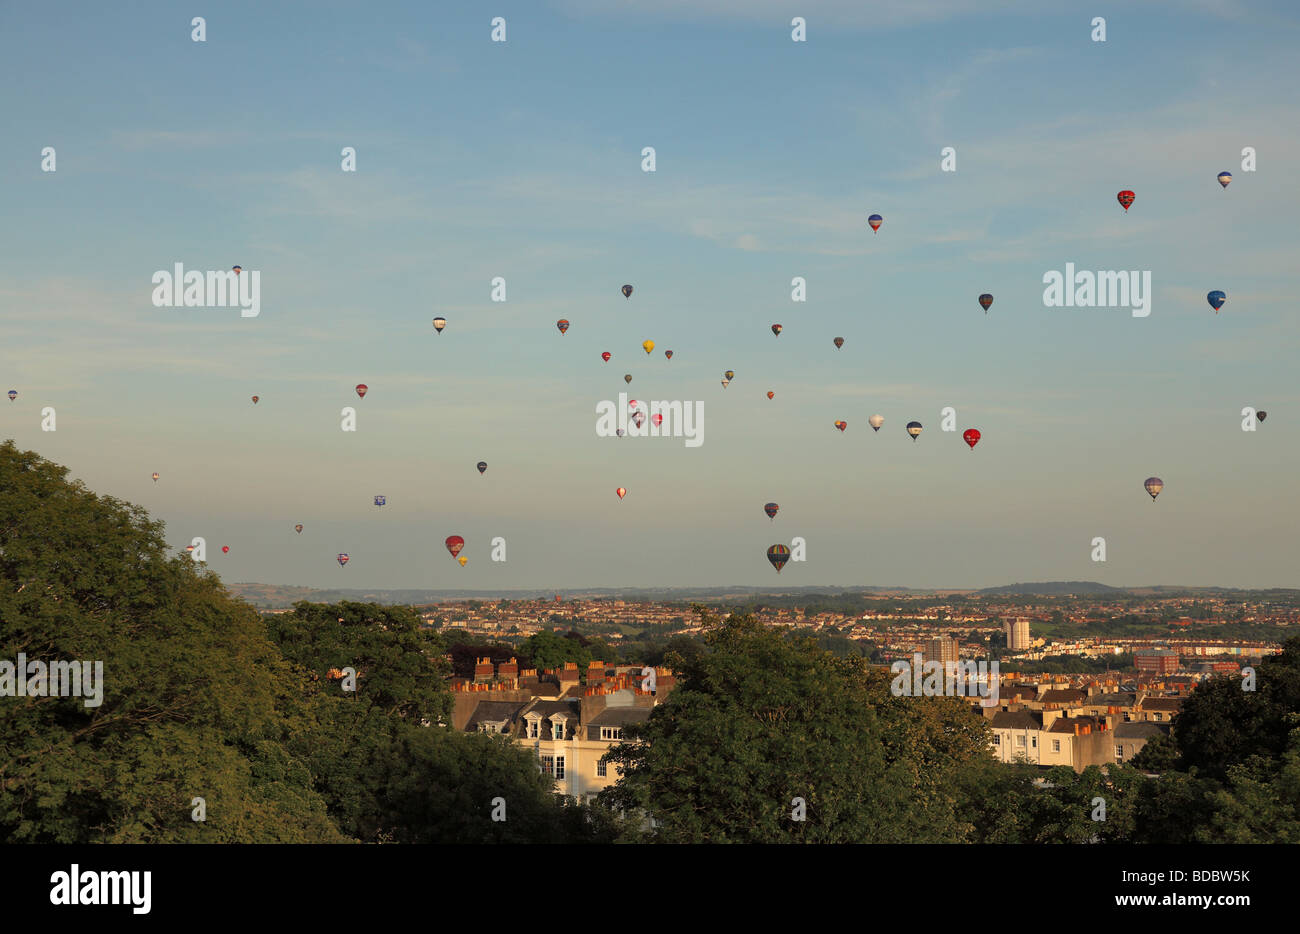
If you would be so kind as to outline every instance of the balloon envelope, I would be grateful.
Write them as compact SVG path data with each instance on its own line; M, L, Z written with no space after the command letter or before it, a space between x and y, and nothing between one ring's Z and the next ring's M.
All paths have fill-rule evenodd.
M254 394L251 398L253 403L257 404L259 400L259 396L255 395Z
M631 374L625 374L624 379L626 384L627 382L629 385L632 380L632 378Z
M1233 178L1230 172L1224 171L1219 174L1217 178L1222 187L1226 188Z
M986 312L993 302L994 298L992 294L988 293L984 293L979 296L979 304L983 307Z
M765 504L764 509L765 513L771 518L774 518L780 508L777 503L769 503Z
M767 551L768 560L777 571L779 573L783 567L789 560L790 552L789 547L779 544L770 547Z
M611 359L612 354L609 352L602 352L601 356L604 361L607 362Z
M671 360L674 352L671 350L666 350L665 355L667 359Z
M14 401L19 393L15 390L8 390L8 396L10 401Z
M624 497L627 491L625 488L620 487L615 490L617 495L621 499Z
M476 466L481 475L486 471L487 467L487 462L479 461Z
M227 554L230 550L229 546L222 546L222 550L223 554Z
M973 450L975 446L981 439L981 433L976 429L967 429L963 434L963 439L969 446Z
M1135 200L1135 193L1130 190L1122 190L1117 195L1117 199L1119 203L1124 209L1126 213Z
M721 385L725 388L729 385L730 380L725 378L724 377L721 381Z
M156 483L159 478L161 476L157 473L153 473L152 476L153 481Z
M297 524L294 526L296 533L301 534L302 533L304 526L301 524Z
M242 266L236 265L231 268L238 275L240 275L242 271Z
M345 553L340 553L337 557L338 562L340 566L344 566L350 559L349 555Z
M557 327L562 334L566 332L569 328L570 322L566 319L559 319L556 324Z
M1207 293L1207 301L1217 312L1222 307L1226 300L1226 293L1220 290L1215 290Z
M833 342L837 348L842 348L844 341L844 337L834 337Z
M842 432L846 431L847 422L843 420L838 420L834 422L835 427Z
M767 396L770 400L774 398L774 392L772 391L767 391Z
M381 506L386 505L386 496L382 495L374 495L374 506Z
M1164 485L1162 480L1157 477L1150 477L1144 483L1144 487L1154 501L1155 499L1162 490Z
M355 388L356 393L360 398L364 398L364 397L368 391L368 386L365 384L358 384Z
M648 339L643 342L642 346L646 353L648 354L652 352L655 346L654 341Z
M878 432L884 421L884 417L878 414L876 414L871 416L868 420L873 430Z
M466 556L460 556L456 559L462 567L466 566L468 559Z
M917 437L922 432L922 424L916 421L912 421L907 424L906 429L913 439L915 441Z
M726 370L724 375L727 380L730 380L734 378L734 371L730 370Z
M445 539L445 545L453 558L457 557L465 544L465 540L460 535L451 535Z
M883 222L883 217L878 214L871 214L868 220L869 225L872 227L873 231L878 231L878 230Z
M629 298L633 291L633 286L629 284L622 285L622 294L626 297L624 298Z
M779 336L784 327L780 324L773 324L770 329L773 331L774 335Z
M433 318L432 324L436 331L440 333L446 327L446 319L442 317Z
M1266 418L1267 412L1260 410L1256 413L1258 421L1263 422Z

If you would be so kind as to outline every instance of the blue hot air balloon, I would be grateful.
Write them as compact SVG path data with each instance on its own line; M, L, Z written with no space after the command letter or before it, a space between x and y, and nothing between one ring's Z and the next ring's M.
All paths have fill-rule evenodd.
M11 402L15 400L18 394L17 390L8 390L8 396Z
M1226 300L1226 294L1220 290L1215 290L1207 293L1207 302L1216 310L1216 315Z
M382 495L375 495L374 498L374 506L380 507L386 505L386 496Z
M1217 179L1223 188L1226 188L1232 180L1232 176L1230 172L1224 171L1217 176Z

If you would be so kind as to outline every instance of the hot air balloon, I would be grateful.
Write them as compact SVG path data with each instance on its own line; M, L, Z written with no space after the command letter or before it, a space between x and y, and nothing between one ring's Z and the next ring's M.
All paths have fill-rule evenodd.
M653 351L655 345L653 341L648 339L643 342L642 346L646 353L649 354Z
M462 567L466 566L468 559L466 556L460 556L456 559Z
M152 474L152 479L155 483L159 480L160 475L156 472Z
M665 355L667 359L671 360L674 352L671 350L666 350Z
M922 430L922 424L916 421L907 423L906 430L915 442Z
M780 324L771 324L771 329L775 336L779 336L784 327Z
M772 391L767 391L767 396L770 400L774 398L774 392Z
M730 380L726 378L721 379L721 384L724 389L729 385Z
M639 403L637 399L629 400L628 407L629 405L629 411L635 411L639 407Z
M988 293L984 293L979 296L978 302L984 309L986 313L994 300L993 294Z
M481 474L485 473L488 465L485 461L481 461L476 464L478 470Z
M446 319L442 317L435 317L432 322L434 328L439 334L446 327Z
M629 298L633 291L633 286L629 284L622 285L622 293L625 298Z
M1135 193L1130 190L1122 190L1117 195L1117 199L1119 203L1124 209L1126 213L1135 200Z
M222 550L223 554L228 554L230 550L229 546L222 546Z
M779 507L777 503L770 502L765 504L764 510L768 517L773 520L779 509Z
M358 384L355 388L356 393L360 398L364 398L368 391L368 386L365 384Z
M632 415L632 422L640 429L644 424L646 416L644 412L637 410Z
M878 414L874 414L867 420L875 432L879 431L884 422L884 417Z
M769 561L778 573L789 560L790 552L788 547L782 544L778 544L770 547L767 551L767 557Z
M237 276L241 274L242 266L236 265L232 267Z
M188 552L192 552L194 551L196 546L195 547L193 544L186 546L185 550Z
M734 371L730 370L726 370L724 375L727 380L730 380L734 378Z
M340 553L337 557L338 562L341 567L345 565L350 560L350 556L345 553Z
M625 382L625 383L629 384L632 380L632 378L631 374L625 374L624 378Z
M835 427L842 432L846 431L847 422L843 420L838 420L833 423Z
M607 362L611 359L612 355L610 352L602 352L601 356L604 361Z
M655 413L651 418L652 423L657 427L661 426L663 419L663 415L660 413Z
M445 546L453 558L458 557L465 544L465 540L460 535L451 535L445 539Z
M871 214L868 220L869 224L874 231L878 231L883 221L883 217L878 214Z
M844 337L835 337L833 340L834 345L839 349L843 347L844 341Z
M981 434L979 430L971 428L966 430L963 434L963 439L969 446L973 450L976 445L981 439Z
M1217 177L1218 180L1222 187L1226 189L1232 179L1231 173L1227 171L1222 171Z
M617 495L620 499L624 498L627 491L625 488L620 487L615 490Z
M1156 498L1162 490L1164 485L1162 480L1157 477L1150 477L1144 482L1144 486L1154 502Z
M562 335L569 329L570 323L567 319L561 319L557 321L556 325Z
M251 398L253 403L257 404L259 400L259 396L255 395L254 394Z
M15 400L18 394L17 390L8 390L8 396L11 402Z
M386 496L382 495L374 495L374 506L381 507L386 505Z
M302 533L304 526L301 524L297 524L294 526L296 533L301 534Z
M1267 412L1261 410L1256 412L1256 416L1259 421L1262 422L1266 419Z
M623 437L625 433L625 429L620 428L615 430L618 437Z
M1207 293L1207 302L1216 310L1216 315L1226 300L1226 294L1220 290L1215 290Z

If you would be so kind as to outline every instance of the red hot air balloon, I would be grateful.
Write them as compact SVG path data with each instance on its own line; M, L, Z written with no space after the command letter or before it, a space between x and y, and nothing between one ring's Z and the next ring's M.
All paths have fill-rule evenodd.
M1135 200L1135 193L1130 190L1123 190L1117 193L1117 199L1119 203L1124 209L1126 213Z
M222 546L222 550L223 554L228 554L230 550L229 546Z
M837 420L834 424L836 428L843 432L844 432L847 426L847 422L842 420Z
M770 327L772 331L775 336L779 336L784 327L780 324L774 324Z
M966 430L963 434L963 439L969 446L973 450L976 445L981 439L981 434L979 430L971 428Z
M601 352L601 356L604 361L607 362L611 359L612 354L609 352Z
M770 400L774 398L774 392L772 391L768 391L767 394L768 399Z
M659 413L655 413L651 418L652 423L657 427L661 425L663 420L663 415Z
M556 325L562 335L569 329L570 323L567 319L559 319Z
M360 398L364 398L368 391L368 386L365 384L358 384L355 388L356 393Z
M259 400L259 396L255 395L254 394L251 398L253 403L257 404Z
M616 493L620 500L625 496L627 491L626 488L620 487L616 489Z
M446 538L445 543L447 549L453 558L456 558L465 545L465 540L460 535L453 535Z

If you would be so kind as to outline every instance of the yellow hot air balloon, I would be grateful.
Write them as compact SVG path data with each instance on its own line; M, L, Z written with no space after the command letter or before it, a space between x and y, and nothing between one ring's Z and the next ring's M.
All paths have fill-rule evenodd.
M646 353L648 354L652 352L655 346L654 341L648 339L643 342L642 346Z
M462 567L467 564L468 558L462 555L457 558L458 561Z

